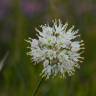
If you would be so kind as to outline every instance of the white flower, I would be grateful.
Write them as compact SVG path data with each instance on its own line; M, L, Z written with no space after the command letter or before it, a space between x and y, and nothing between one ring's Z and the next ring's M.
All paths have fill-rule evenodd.
M67 23L64 25L62 24L60 20L59 19L57 23L56 19L54 22L53 20L53 25L51 26L44 24L46 25L39 26L43 29L40 31L37 29L35 30L39 33L38 38L39 39L29 39L28 41L32 47L30 47L31 51L27 53L32 56L32 60L36 63L39 63L43 65L42 76L46 77L46 79L50 78L51 77L57 76L57 75L61 77L65 77L65 73L66 73L70 76L73 75L74 71L75 71L75 67L78 68L80 67L79 64L83 59L83 57L81 57L82 49L84 49L84 45L83 40L77 39L81 36L79 35L78 34L78 30L74 31L74 26L73 26L69 29L67 29L68 25Z

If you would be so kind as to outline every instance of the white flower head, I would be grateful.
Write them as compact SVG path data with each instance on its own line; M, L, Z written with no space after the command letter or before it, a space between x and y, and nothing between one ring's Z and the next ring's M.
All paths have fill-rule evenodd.
M38 38L39 39L29 39L28 41L32 47L30 47L31 51L27 53L32 56L32 59L36 64L39 63L43 65L43 69L41 75L42 73L42 77L46 77L47 80L49 77L53 77L57 76L57 75L61 77L65 77L66 72L69 76L73 75L74 71L75 71L75 67L78 68L80 67L79 64L83 59L83 57L81 57L82 49L84 49L84 41L77 38L81 36L79 35L78 34L78 30L74 30L74 26L73 25L70 29L66 28L68 27L68 23L66 23L63 25L60 20L56 21L57 20L53 21L53 25L52 26L46 25L48 24L42 25L40 26L42 30L40 32L37 28L36 31L39 33Z

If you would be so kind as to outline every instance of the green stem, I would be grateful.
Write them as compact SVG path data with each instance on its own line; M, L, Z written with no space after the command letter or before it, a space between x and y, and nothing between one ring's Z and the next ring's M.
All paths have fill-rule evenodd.
M12 58L14 59L11 60L13 65L15 61L15 65L16 64L20 62L21 54L23 46L23 44L24 40L23 40L25 35L24 32L24 19L21 9L20 5L21 7L20 3L21 5L21 0L16 0L14 1L14 5L15 11L14 9L15 13L12 15L16 15L14 16L16 24L15 31L16 29L15 34L14 43L12 47L14 47L12 49L13 53Z
M44 77L42 78L41 79L36 87L33 92L32 96L36 96L37 93L39 89L41 84L42 84L45 79Z

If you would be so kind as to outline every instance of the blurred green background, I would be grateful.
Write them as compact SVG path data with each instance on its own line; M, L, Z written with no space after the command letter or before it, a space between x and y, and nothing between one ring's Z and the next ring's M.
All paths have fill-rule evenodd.
M0 62L0 96L31 96L35 86L36 86L41 77L39 75L43 67L39 65L35 66L32 64L31 57L27 56L25 52L28 52L27 46L29 45L23 40L28 39L28 37L36 38L36 34L35 27L39 28L39 25L44 24L47 22L49 22L53 19L61 19L63 23L68 22L70 26L75 24L75 28L81 30L79 31L80 33L82 38L85 42L85 51L84 55L85 59L83 64L81 64L81 66L80 70L76 70L75 75L71 77L67 77L66 79L61 79L57 78L53 79L50 79L44 82L43 83L39 90L37 94L37 96L96 96L96 0L0 0Z

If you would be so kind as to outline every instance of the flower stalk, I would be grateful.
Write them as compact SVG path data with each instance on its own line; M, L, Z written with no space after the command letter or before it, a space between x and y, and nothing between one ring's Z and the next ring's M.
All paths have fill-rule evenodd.
M44 77L42 78L41 78L37 85L32 94L32 96L36 96L36 95L38 92L41 85L45 79Z

